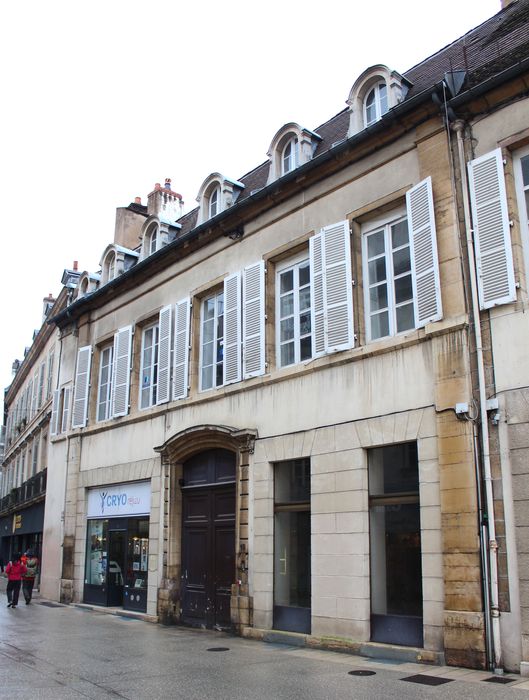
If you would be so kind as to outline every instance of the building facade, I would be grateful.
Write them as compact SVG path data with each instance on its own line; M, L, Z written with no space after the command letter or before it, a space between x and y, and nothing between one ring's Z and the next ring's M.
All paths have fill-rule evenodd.
M199 188L198 207L186 215L170 180L154 188L145 207L138 201L118 211L114 241L104 250L98 273L82 273L68 309L55 312L60 358L49 420L48 490L44 527L42 592L51 598L141 611L162 621L231 629L256 637L271 629L306 634L311 644L333 643L372 654L387 644L400 645L421 660L474 667L527 669L526 579L528 491L527 364L525 359L528 245L529 129L527 25L529 2L517 0L479 27L402 75L382 64L370 67L354 82L344 110L314 130L289 121L272 138L266 162L237 180L214 171Z

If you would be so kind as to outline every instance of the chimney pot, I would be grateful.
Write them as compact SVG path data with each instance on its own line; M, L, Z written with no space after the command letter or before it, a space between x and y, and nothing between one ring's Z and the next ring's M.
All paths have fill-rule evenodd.
M171 190L171 178L165 178L165 188L169 190Z
M156 183L154 187L155 190L160 190L161 188L161 187L160 183Z
M73 269L74 271L78 271L78 261L74 260L73 263Z
M137 204L141 204L141 197L137 196L136 198L135 196L135 203Z

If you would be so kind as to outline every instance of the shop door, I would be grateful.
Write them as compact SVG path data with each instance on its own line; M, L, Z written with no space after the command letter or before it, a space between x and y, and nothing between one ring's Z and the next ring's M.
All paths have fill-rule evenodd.
M127 539L125 530L111 531L108 533L109 543L107 573L107 605L112 607L123 605L123 585L124 587L123 573L125 570L125 556Z
M231 588L235 575L235 455L225 450L209 450L191 459L184 466L182 541L182 621L188 624L210 628L219 627L225 628L230 626L230 604Z

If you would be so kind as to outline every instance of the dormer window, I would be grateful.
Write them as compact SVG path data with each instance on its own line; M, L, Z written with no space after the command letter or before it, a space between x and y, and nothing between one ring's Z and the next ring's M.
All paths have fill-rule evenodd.
M321 139L319 135L294 123L287 123L275 135L269 148L268 153L270 164L268 183L272 182L301 166L311 160Z
M158 229L156 225L152 227L147 234L146 247L147 256L153 254L158 248Z
M110 244L105 250L100 262L101 268L101 285L104 285L116 278L131 268L137 261L140 256L139 252L131 250L115 244Z
M299 160L299 142L297 138L291 138L286 144L283 150L282 159L282 174L284 175L293 170L298 166Z
M213 218L219 211L220 197L220 189L217 185L212 191L209 197L209 218Z
M197 224L199 225L213 218L234 204L244 188L244 184L238 181L231 180L216 172L208 176L201 185L197 198L199 205L199 210L197 220Z
M82 297L86 295L88 291L88 278L85 277L82 281L80 287L79 293L79 297Z
M369 126L379 120L388 110L388 106L387 87L385 82L380 82L373 87L368 93L364 102L364 113L365 127Z
M113 251L108 254L108 255L105 261L104 274L106 281L110 281L115 278L116 268L116 257Z
M390 110L404 100L411 84L408 80L395 71L391 71L387 66L379 64L369 68L362 73L355 82L351 90L347 101L350 113L349 137L376 123Z

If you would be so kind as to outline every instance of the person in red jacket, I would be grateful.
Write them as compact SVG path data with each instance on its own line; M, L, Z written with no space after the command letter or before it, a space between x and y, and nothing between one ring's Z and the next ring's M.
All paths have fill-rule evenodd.
M17 607L18 601L22 578L26 571L26 567L20 560L20 554L14 554L12 560L7 565L5 569L8 578L7 593L8 602L7 607L14 609Z

